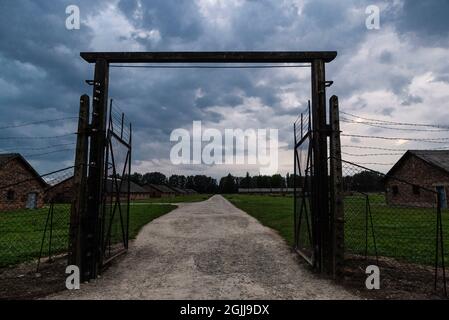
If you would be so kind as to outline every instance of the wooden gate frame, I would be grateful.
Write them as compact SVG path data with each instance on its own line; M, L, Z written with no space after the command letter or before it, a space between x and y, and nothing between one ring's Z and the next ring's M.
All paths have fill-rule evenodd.
M106 133L106 120L109 80L109 64L114 63L249 63L311 63L312 106L314 138L313 142L315 170L313 188L313 193L317 195L329 195L328 158L328 145L327 140L331 131L326 123L326 87L333 83L325 80L325 64L334 60L338 53L334 51L263 51L251 52L233 51L231 52L83 52L79 55L87 62L95 64L94 80L89 83L93 85L93 114L90 128L91 132L89 164L89 174L87 180L87 202L85 214L77 215L84 217L81 222L81 231L71 232L73 244L69 248L78 248L72 256L72 263L81 267L81 275L83 280L95 279L98 275L100 255L99 234L101 211L102 180L104 172ZM317 249L321 263L319 271L331 271L333 258L333 243L329 207L329 201L323 201L318 197L314 197L313 210L318 218L320 227L315 232ZM75 198L79 198L84 191L79 189Z

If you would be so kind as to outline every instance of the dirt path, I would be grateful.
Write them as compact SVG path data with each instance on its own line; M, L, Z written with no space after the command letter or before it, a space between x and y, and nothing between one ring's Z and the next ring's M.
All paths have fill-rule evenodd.
M234 206L221 196L215 196L204 202L178 204L179 208L151 222L142 229L128 254L106 272L101 279L81 286L81 290L74 292L66 291L48 298L65 299L354 299L357 298L330 281L319 279L298 262L298 258L288 247L281 237L270 229L263 226L256 220Z

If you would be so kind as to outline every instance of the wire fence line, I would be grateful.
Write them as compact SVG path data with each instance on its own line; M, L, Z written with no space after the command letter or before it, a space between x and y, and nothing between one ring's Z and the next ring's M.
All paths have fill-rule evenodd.
M346 137L364 138L369 139L393 140L396 141L402 140L407 141L418 141L432 143L445 143L443 144L449 143L445 141L449 141L449 137L429 138L420 138L400 137L396 137L376 136L365 135L353 134L341 134L341 136Z
M446 267L449 263L449 256L446 249L449 242L449 211L443 208L447 207L447 199L441 199L436 191L426 186L418 185L393 176L386 175L350 162L342 160L343 176L344 208L344 222L345 272L347 276L356 278L360 283L364 283L358 268L364 268L369 265L376 265L380 267L382 285L382 289L388 289L392 292L400 292L404 290L411 292L431 294L438 293L447 296Z
M11 151L28 150L32 151L43 150L54 149L52 148L67 146L72 146L76 144L75 142L69 142L71 143L55 144L45 146L37 147L24 146L6 147L8 148L1 147L0 150L7 151Z
M54 256L67 253L68 245L69 220L71 207L72 191L70 183L65 184L73 175L74 166L49 173L20 180L16 176L14 181L2 179L0 183L0 268L11 266L23 262L43 259L51 260Z
M353 124L362 125L379 128L391 130L401 131L420 132L445 132L449 131L449 129L426 129L410 128L390 127L385 124L381 124L374 122L368 122L353 120L348 119L344 118L341 118L340 121L346 123Z
M356 145L342 145L342 148L348 148L363 149L374 150L393 151L407 151L410 149L404 148L395 148L377 147L362 146ZM441 147L437 148L425 148L428 150L448 150L449 148L449 147Z
M42 120L31 122L27 122L18 124L3 126L0 127L0 130L16 128L29 126L34 125L44 124L54 122L58 122L68 120L74 120L80 118L77 116L68 116L70 117L66 117L51 119Z
M385 125L396 126L402 126L423 127L427 127L436 128L449 129L449 126L445 125L433 124L413 123L409 122L400 122L388 120L384 120L378 119L368 118L350 113L343 111L340 110L340 114L343 114L354 118L358 120L363 120L368 121L373 123L377 123ZM357 121L360 122L364 122L362 121Z
M421 149L430 150L449 150L449 136L435 136L434 133L443 133L449 131L449 126L440 124L422 123L406 122L387 120L369 117L339 110L341 116L339 121L345 125L341 138L350 138L353 144L343 144L341 153L352 162L362 166L375 166L382 171L386 168L392 166L409 150ZM391 136L387 134L368 134L365 133L366 126L379 130L390 130L403 131L404 135ZM376 161L359 162L359 159L363 158L367 159L375 157ZM357 149L362 150L374 150L371 152L355 152ZM409 136L407 132L415 132L414 136ZM373 145L377 141L383 145ZM378 151L389 151L387 152L373 152ZM405 146L411 146L406 149Z

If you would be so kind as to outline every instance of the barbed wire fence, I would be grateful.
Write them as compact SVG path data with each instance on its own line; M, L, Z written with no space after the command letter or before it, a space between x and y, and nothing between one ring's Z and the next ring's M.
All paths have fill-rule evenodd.
M345 273L348 278L362 284L366 276L359 271L370 265L378 265L381 270L382 290L388 290L391 299L405 290L416 297L442 294L447 297L446 267L449 262L449 256L446 249L449 238L449 212L447 208L446 187L443 194L437 191L436 186L423 179L413 179L413 175L426 175L422 168L407 168L410 174L402 176L390 170L408 150L449 151L449 137L443 133L449 131L449 126L437 124L402 122L378 119L340 111L342 130L342 156L345 234ZM378 134L383 130L389 134L385 135ZM389 131L399 133L390 136Z
M68 245L69 227L72 197L71 181L74 170L74 165L55 170L62 167L61 163L73 163L77 134L75 129L79 116L68 116L49 119L0 125L0 288L0 299L14 299L18 297L32 297L53 291L55 287L60 287L63 282ZM48 173L40 174L35 169L46 169ZM40 132L54 132L54 134L45 134Z
M39 263L41 259L51 261L54 255L66 253L68 241L68 226L71 204L71 189L63 183L73 176L73 167L68 167L54 172L18 181L13 183L0 185L0 191L2 198L0 209L0 268L14 265L32 260L37 262L37 272L39 269Z

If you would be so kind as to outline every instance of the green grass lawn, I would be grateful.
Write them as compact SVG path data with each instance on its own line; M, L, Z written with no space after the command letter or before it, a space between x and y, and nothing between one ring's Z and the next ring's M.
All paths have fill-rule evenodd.
M171 203L192 202L198 202L203 201L208 199L213 195L207 194L193 194L189 195L171 197L151 198L150 199L140 200L138 200L134 202L141 203Z
M376 240L377 249L379 256L392 257L399 260L430 265L434 264L435 254L436 216L434 209L418 208L401 208L387 206L382 195L370 195L369 198ZM286 240L289 245L293 245L294 240L293 227L293 197L277 197L262 195L228 195L227 198L235 205L257 219L263 224L278 231L281 236ZM364 254L366 241L366 218L366 198L362 196L353 196L345 198L345 245L347 253ZM446 252L445 257L448 264L449 260L449 213L447 209L443 214L443 222L444 240ZM375 252L371 230L369 229L368 246L368 254L373 256Z
M280 197L261 195L225 195L226 198L237 207L259 220L262 224L271 228L279 232L280 235L286 240L288 244L293 246L294 241L293 224L294 223L293 216L293 197Z
M48 207L45 207L37 210L22 210L10 212L0 212L0 267L3 267L38 258L48 212ZM176 206L167 204L141 204L130 207L130 223L129 230L130 238L134 238L142 227L149 222L167 213L176 208ZM63 204L59 204L54 206L53 222L52 253L65 252L67 249L70 205ZM48 255L49 239L48 230L44 245L44 251L43 256Z

